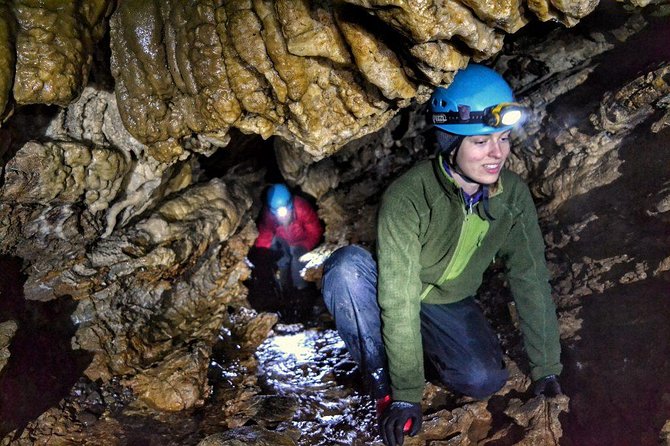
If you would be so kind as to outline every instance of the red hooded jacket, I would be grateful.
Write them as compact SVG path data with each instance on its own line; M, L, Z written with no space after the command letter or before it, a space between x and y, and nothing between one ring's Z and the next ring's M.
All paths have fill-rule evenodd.
M302 246L308 251L312 250L319 242L323 233L323 228L316 213L307 201L300 197L294 195L293 200L293 220L287 225L281 225L267 207L265 208L258 227L259 234L254 246L258 248L270 248L274 237L282 238L291 246Z

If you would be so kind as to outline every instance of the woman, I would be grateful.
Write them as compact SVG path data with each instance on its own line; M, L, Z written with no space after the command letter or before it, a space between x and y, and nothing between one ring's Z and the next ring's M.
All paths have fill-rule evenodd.
M480 399L490 396L503 386L508 377L497 336L473 298L493 257L499 257L505 262L509 284L519 313L526 352L529 358L535 393L553 396L561 392L558 377L561 371L558 324L551 296L543 242L533 201L527 187L518 176L503 168L510 151L509 132L521 120L523 109L515 102L511 88L498 73L484 66L472 64L457 74L448 88L437 88L429 101L440 153L435 159L420 162L390 185L383 195L377 222L377 264L370 253L357 246L344 247L332 254L324 266L323 290L324 300L349 351L359 365L377 402L380 428L384 443L390 446L402 445L405 432L414 435L420 431L422 416L420 405L424 387L424 357L432 362L442 382L454 392Z

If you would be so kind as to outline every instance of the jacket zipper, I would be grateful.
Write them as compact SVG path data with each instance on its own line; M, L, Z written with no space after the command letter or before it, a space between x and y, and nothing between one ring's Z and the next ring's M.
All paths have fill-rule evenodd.
M480 246L483 239L488 230L489 224L485 220L483 229L479 230L476 226L478 222L475 220L481 220L478 215L473 213L473 203L470 199L466 211L466 206L461 207L464 214L464 219L461 226L457 244L453 254L448 264L436 284L429 285L421 294L420 299L423 300L434 287L440 285L449 280L453 280L460 275L471 258L476 248ZM462 250L466 249L465 245L466 241L472 239L474 234L469 234L473 231L478 231L479 233L476 238L476 242L470 246L469 252L467 253L466 260L458 272L454 274L455 263L463 256ZM465 201L463 197L464 204L465 206Z

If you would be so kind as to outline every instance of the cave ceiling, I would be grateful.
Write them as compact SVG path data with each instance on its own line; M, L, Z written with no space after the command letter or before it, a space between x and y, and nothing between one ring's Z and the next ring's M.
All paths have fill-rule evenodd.
M348 142L380 129L400 110L415 100L424 101L435 85L448 85L455 71L472 60L483 61L501 51L505 35L517 31L531 21L555 21L571 27L597 7L597 0L568 1L382 1L232 0L220 2L198 1L98 1L50 2L21 0L1 2L0 43L0 108L7 118L15 107L30 104L53 104L65 107L80 97L89 77L96 45L108 34L115 96L123 125L133 137L150 148L151 155L164 163L179 157L186 149L185 139L198 135L212 144L225 145L231 128L268 137L276 134L318 159L331 155Z

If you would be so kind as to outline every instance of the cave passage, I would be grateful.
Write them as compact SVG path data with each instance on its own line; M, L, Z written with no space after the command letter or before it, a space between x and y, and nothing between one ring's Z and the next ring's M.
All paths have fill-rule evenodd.
M10 345L10 358L6 366L0 373L0 438L17 429L19 434L28 422L36 418L51 407L57 406L60 400L69 394L72 387L79 379L93 357L90 353L72 350L70 342L76 328L69 317L77 304L70 299L59 299L48 302L37 302L24 299L23 286L26 277L20 271L21 259L9 257L0 257L0 321L13 320L19 325Z

